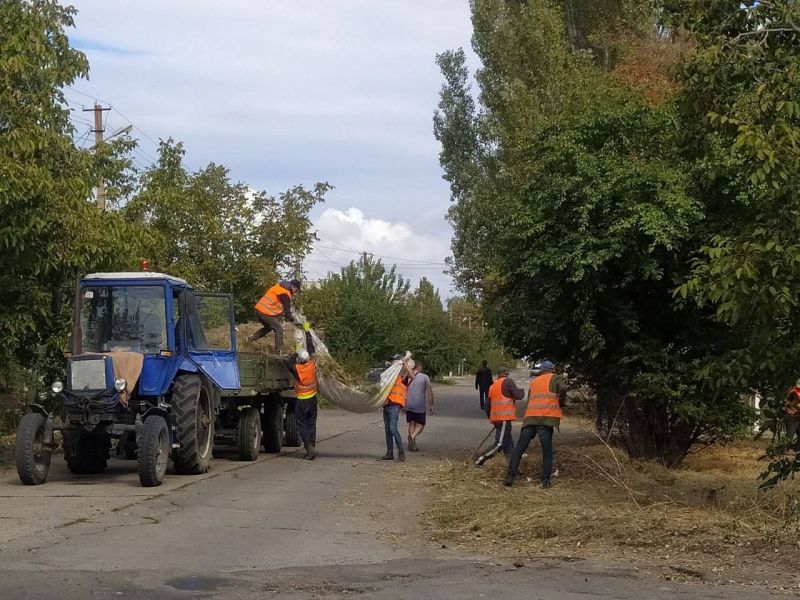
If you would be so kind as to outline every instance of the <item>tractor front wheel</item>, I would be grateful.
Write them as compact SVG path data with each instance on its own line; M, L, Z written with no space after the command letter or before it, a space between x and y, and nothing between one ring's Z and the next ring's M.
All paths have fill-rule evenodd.
M138 470L140 482L144 487L160 486L166 473L170 451L169 434L168 426L164 418L154 414L145 420L138 446Z
M25 485L39 485L45 482L49 472L51 457L51 449L47 446L46 433L46 420L43 415L36 413L29 413L24 415L18 427L15 446L16 466L19 478Z

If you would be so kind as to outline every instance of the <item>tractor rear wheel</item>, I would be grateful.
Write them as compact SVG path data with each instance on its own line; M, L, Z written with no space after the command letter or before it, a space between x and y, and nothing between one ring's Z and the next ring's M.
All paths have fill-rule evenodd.
M64 453L68 468L73 474L98 474L104 472L107 466L111 441L109 436L103 435L96 435L79 430L64 430L62 433Z
M283 444L284 433L283 426L283 404L279 399L273 398L269 398L264 403L262 419L263 441L264 450L269 453L279 453Z
M166 473L170 450L168 426L164 418L158 415L153 415L145 420L141 437L138 447L138 470L140 482L144 487L160 486Z
M178 448L173 450L173 459L176 472L183 474L202 474L209 470L213 452L214 430L214 416L211 393L199 375L187 373L176 377L172 387L171 404L176 423Z
M257 459L260 450L261 442L261 416L257 409L253 407L247 407L240 412L237 433L237 446L238 456L240 460L253 461Z
M23 417L18 427L15 446L16 466L19 478L25 485L38 485L45 482L49 472L51 457L51 448L45 445L46 420L43 415L36 413L27 413Z

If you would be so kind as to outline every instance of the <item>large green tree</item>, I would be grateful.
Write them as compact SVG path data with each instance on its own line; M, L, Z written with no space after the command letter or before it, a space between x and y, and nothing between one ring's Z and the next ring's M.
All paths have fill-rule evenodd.
M130 222L145 225L150 233L140 253L150 260L153 268L184 278L199 289L234 293L238 318L251 318L253 304L279 276L295 272L315 237L309 217L310 210L318 203L323 202L330 185L318 182L311 191L297 185L276 197L252 190L247 184L231 181L227 168L213 163L193 174L183 165L184 149L182 144L167 140L160 144L158 162L141 174L140 187L121 212Z
M619 77L615 67L571 39L568 20L558 3L545 1L477 0L473 1L474 47L483 65L476 75L481 107L473 107L462 53L450 52L439 57L445 79L434 127L442 146L441 162L453 193L454 271L463 289L480 297L489 322L501 339L521 354L553 358L568 363L573 374L596 388L601 407L618 429L631 455L658 459L677 466L695 441L733 433L747 414L735 395L719 395L695 375L730 341L730 329L709 319L707 311L674 299L674 289L688 277L691 254L726 221L726 207L695 194L690 161L676 149L684 134L675 97L654 103L628 78ZM674 41L658 37L658 15L643 2L629 2L603 15L601 33L619 40L646 38L648 51ZM619 66L635 58L620 43Z
M685 122L690 123L684 145L694 166L696 188L709 202L726 203L730 216L701 249L695 262L693 275L680 290L681 295L713 308L717 319L735 330L735 342L704 368L704 376L719 395L751 394L756 389L770 401L769 424L773 429L780 421L785 390L800 376L800 195L800 4L789 0L733 2L688 0L668 3L668 13L675 25L690 31L697 48L683 66ZM791 460L779 459L772 465L776 478L800 471L800 455Z
M8 0L0 3L0 249L0 391L19 393L21 387L36 390L36 374L54 366L58 350L65 350L70 297L76 275L97 269L126 267L131 263L138 236L115 212L99 212L92 200L92 187L101 173L108 176L126 164L117 160L124 145L111 145L92 151L78 149L73 142L73 129L61 88L88 74L87 57L70 47L66 30L73 26L74 10L53 0Z

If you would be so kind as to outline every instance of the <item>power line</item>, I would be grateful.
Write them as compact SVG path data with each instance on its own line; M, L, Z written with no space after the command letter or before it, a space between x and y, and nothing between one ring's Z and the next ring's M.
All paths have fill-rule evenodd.
M125 119L138 131L146 138L157 146L160 144L145 132L133 123L134 122L130 119L115 107L112 106L112 109Z
M111 102L85 93L70 86L66 85L64 87L91 100L105 104L111 105Z
M405 261L405 264L413 264L439 266L445 267L447 264L443 262L429 261L418 259L412 259L405 257L400 257L385 255L383 255L368 251L360 251L351 249L347 249L319 244L317 244L316 247L359 255L366 253L376 257Z

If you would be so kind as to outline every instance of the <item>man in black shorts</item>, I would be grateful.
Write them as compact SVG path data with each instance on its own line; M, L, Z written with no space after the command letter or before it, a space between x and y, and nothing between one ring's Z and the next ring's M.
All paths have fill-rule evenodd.
M418 360L414 368L415 376L408 389L405 409L408 426L408 445L409 451L417 451L416 439L423 430L426 424L426 411L433 415L433 397L430 379L423 371L424 365Z

